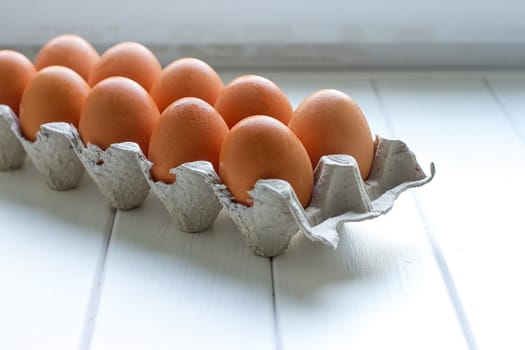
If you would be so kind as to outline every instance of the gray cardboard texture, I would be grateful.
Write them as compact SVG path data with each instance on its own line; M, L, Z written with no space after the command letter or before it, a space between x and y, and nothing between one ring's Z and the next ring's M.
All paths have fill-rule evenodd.
M431 164L431 175L427 176L422 170L414 155L402 141L395 140L379 139L371 172L367 180L363 182L360 176L354 158L346 155L327 156L323 157L316 170L316 179L313 198L311 203L304 213L296 212L296 217L303 233L312 240L322 242L336 249L339 240L338 235L342 225L346 222L360 221L373 218L387 213L393 206L396 199L401 193L410 188L424 185L432 180L435 174L435 166ZM332 190L328 189L335 181L322 181L326 177L333 177L334 167L329 165L333 163L339 164L334 168L347 168L349 163L355 171L346 171L345 175L340 176L340 183ZM331 207L322 203L332 203ZM346 201L341 199L346 197Z
M49 187L54 190L68 190L77 187L84 172L83 166L79 161L71 145L70 140L75 137L75 130L71 128L69 124L60 122L43 124L40 131L37 134L37 140L33 142L26 139L21 133L18 124L18 120L11 111L11 134L16 137L33 163L40 176Z
M250 207L234 202L226 186L219 184L214 186L217 195L232 219L236 223L251 249L257 254L265 256L273 256L284 253L292 237L300 230L311 240L323 243L333 248L337 247L342 226L346 222L367 220L384 214L390 210L399 194L409 188L423 185L431 181L435 173L435 168L431 163L431 175L427 176L421 169L414 155L403 142L395 140L379 139L371 173L366 182L362 181L354 158L347 155L338 155L324 156L316 168L314 190L310 206L305 210L297 199L293 190L287 182L280 180L259 180L251 192L255 204Z
M176 175L176 181L171 184L167 184L160 181L154 181L151 175L150 170L153 164L142 156L140 162L145 176L153 193L159 198L166 208L179 229L184 232L194 233L203 231L212 226L218 215L222 207L213 190L212 184L218 183L218 178L210 162L204 161L189 162L171 170L170 172Z
M75 141L78 157L108 203L111 207L122 210L127 210L132 209L141 205L149 193L149 185L145 178L136 157L142 156L142 152L137 144L132 142L126 142L113 144L105 151L94 145L89 143L85 148L79 136Z
M25 161L26 153L20 141L16 136L16 133L20 133L17 117L8 105L0 105L0 171L14 170L22 167Z
M37 134L37 140L33 143L21 137L21 142L41 177L50 188L56 190L69 190L78 186L84 172L84 169L73 149L70 140L75 137L74 130L68 123L57 122L59 123L46 123L41 126L41 130Z
M214 186L216 193L225 209L239 229L249 247L257 254L263 256L273 256L281 254L285 251L291 239L300 229L288 206L299 202L292 188L285 180L259 180L250 194L253 198L253 205L249 207L234 201L230 192L225 185L219 184Z

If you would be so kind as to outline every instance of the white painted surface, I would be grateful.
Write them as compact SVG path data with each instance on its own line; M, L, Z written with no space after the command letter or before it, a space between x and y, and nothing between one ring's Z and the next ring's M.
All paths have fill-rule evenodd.
M50 191L38 176L31 163L27 162L23 169L11 172L0 172L0 349L33 349L68 350L78 348L84 337L85 324L89 313L90 298L99 260L105 249L105 237L112 214L104 204L93 183L85 176L78 189L65 192Z
M212 229L201 234L189 234L178 231L159 200L150 194L142 208L117 214L106 265L103 291L92 346L92 350L114 349L271 349L275 345L271 277L270 260L253 255L246 247L233 223L223 212Z
M384 104L396 130L396 136L405 140L428 159L435 160L438 171L434 184L417 191L429 227L442 249L479 346L486 349L519 349L525 347L522 328L525 323L525 281L523 277L525 232L523 214L523 199L525 195L525 148L501 109L483 84L480 76L456 73L439 75L417 74L392 76L379 74L376 80Z
M446 289L421 226L410 195L403 195L389 215L371 221L347 224L338 249L334 251L303 238L296 240L287 254L274 260L277 320L283 349L414 349L467 349L466 344Z

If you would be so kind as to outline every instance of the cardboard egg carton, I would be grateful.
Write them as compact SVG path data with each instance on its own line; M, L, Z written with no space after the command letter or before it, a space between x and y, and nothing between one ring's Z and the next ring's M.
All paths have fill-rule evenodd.
M18 119L11 109L11 108L6 105L0 105L0 171L14 170L22 167L26 157L26 153L16 134L20 134Z
M67 190L77 187L85 170L94 181L110 206L117 209L126 210L134 208L141 205L149 192L149 186L137 161L137 155L142 154L138 145L132 142L125 142L112 145L105 151L92 144L84 145L76 128L71 124L60 122L43 124L37 135L37 140L33 142L29 141L22 135L19 125L19 119L8 106L0 105L0 170L15 169L21 167L27 154L45 183L53 190Z
M435 173L435 166L431 164L430 175L426 175L418 163L414 155L402 141L384 139L378 137L375 156L370 175L366 181L362 181L356 160L350 155L332 155L322 157L314 172L315 178L313 196L308 208L304 209L287 181L273 179L259 180L250 193L253 199L253 205L249 207L234 201L231 193L221 181L209 162L203 161L186 163L170 171L177 176L177 180L172 184L153 181L150 172L152 164L141 154L137 157L152 190L161 200L179 228L186 232L199 232L212 226L222 206L239 229L250 249L260 256L275 256L285 252L293 236L301 232L313 241L318 241L335 249L338 244L342 225L347 222L366 220L385 214L392 208L395 201L400 194L411 187L421 186L431 181Z
M126 210L141 206L151 188L163 203L179 228L185 232L201 232L212 226L219 212L222 208L213 190L204 180L209 178L218 179L209 162L196 162L185 164L171 171L177 176L178 181L172 185L154 181L150 174L151 164L143 154L138 144L131 142L112 144L106 151L93 144L84 145L76 128L72 125L65 123L47 123L42 125L35 142L25 139L20 130L19 119L8 106L0 105L0 170L10 170L22 167L27 154L46 184L53 190L68 190L77 186L85 169L97 186L111 208Z
M238 227L250 247L256 254L264 256L275 256L285 252L293 236L300 231L313 241L318 241L335 249L338 244L342 225L347 222L360 221L373 218L386 213L392 208L395 201L400 194L411 187L421 186L431 181L435 173L435 168L432 163L429 177L423 172L414 155L402 141L379 138L371 173L366 181L362 181L356 160L350 155L332 155L322 157L315 170L313 195L309 206L304 210L289 183L281 180L259 180L250 193L253 199L253 205L249 207L235 202L230 192L225 185L219 183L213 186L222 204Z
M211 227L214 223L222 207L214 191L213 186L219 183L219 179L210 162L206 161L198 161L186 163L178 167L171 169L170 173L176 174L176 181L171 184L167 184L161 181L156 181L152 178L150 170L153 164L142 155L139 160L145 176L153 192L160 200L164 205L178 228L182 231L190 233L194 233L201 232Z
M26 152L49 187L60 190L70 189L78 185L85 168L111 207L127 210L141 205L151 189L164 205L180 230L186 232L201 232L212 226L222 207L226 210L249 246L257 255L274 256L285 252L293 236L300 232L313 241L320 242L333 248L337 247L342 226L345 222L360 221L373 218L389 212L399 194L412 187L421 186L431 181L435 173L434 164L430 168L430 175L425 174L411 151L402 141L377 138L375 157L370 174L366 181L362 180L355 159L347 155L332 155L322 157L314 172L315 180L312 198L309 206L304 209L287 181L272 179L259 180L250 193L253 199L253 205L249 207L234 201L231 193L221 181L209 162L201 161L186 163L170 171L178 178L173 184L167 184L153 179L150 172L152 163L148 161L136 143L126 142L111 145L106 151L92 144L84 145L75 127L65 123L51 123L43 124L35 142L30 142L22 136L16 115L7 106L0 106L0 169L15 169L23 164Z
M71 141L78 156L87 172L97 185L101 193L111 207L122 210L128 210L141 206L147 196L151 190L161 201L177 226L182 232L193 233L202 232L213 225L222 207L211 186L219 180L210 162L200 161L186 163L170 171L177 176L177 181L172 184L167 184L153 179L150 172L152 164L143 154L137 143L127 142L113 144L105 151L92 144L84 145L77 133Z
M71 128L69 124L60 122L43 124L37 135L37 139L33 142L25 138L21 132L18 118L8 106L0 105L0 169L12 169L22 167L26 153L33 163L39 174L49 188L56 190L68 190L77 187L84 172L84 168L75 153L70 141L74 137L75 130Z
M72 141L78 157L108 203L113 208L123 210L129 210L141 206L145 199L149 193L150 188L148 183L144 177L137 159L142 153L138 144L131 142L124 142L111 145L108 149L104 150L93 144L84 145L77 132Z

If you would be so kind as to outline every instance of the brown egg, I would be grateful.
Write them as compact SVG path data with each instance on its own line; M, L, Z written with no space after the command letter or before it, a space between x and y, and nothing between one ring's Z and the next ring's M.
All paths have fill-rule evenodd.
M307 150L314 168L323 155L338 154L352 155L357 161L362 178L367 179L374 159L374 143L368 123L359 107L350 97L341 91L326 89L312 93L304 99L295 111L288 127L297 135Z
M88 95L90 88L83 78L74 71L66 67L60 66L51 66L43 69L36 73L29 83L22 97L20 105L20 125L23 135L28 139L32 141L36 141L36 135L42 124L50 122L66 122L78 126L79 118L87 95Z
M104 80L95 85L87 97L81 116L79 126L79 132L85 144L92 143L105 150L113 143L128 142L136 142L147 155L150 135L159 117L158 108L146 90L133 80L123 77L112 77Z
M162 71L162 67L153 53L142 44L134 42L124 42L113 46L104 52L95 66L89 80L90 86L93 86L100 81L106 78L114 76L119 76L126 77L135 81L148 91L150 90L153 84L159 77Z
M161 112L173 102L184 97L196 97L201 99L212 105L215 103L218 95L223 87L222 81L213 68L206 63L196 58L183 58L175 61L166 66L162 72L159 78L154 84L150 92Z
M254 75L245 75L232 80L220 93L215 103L215 108L223 117L230 128L244 118L254 115L266 115L277 119L286 124L288 123L292 115L293 111L292 107L288 99L281 89L273 82L263 77Z
M169 173L169 170L187 162L202 160L210 161L217 172L218 170L220 148L229 130L226 124L218 112L206 102L198 98L188 97L178 100L167 107L162 114L152 133L149 148L149 160L153 162L151 172L155 180L170 183L175 182L175 175Z
M94 67L99 58L99 54L88 41L79 36L70 34L65 34L54 38L44 45L39 52L35 60L35 66L38 71L48 66L57 65L64 66L70 68L79 74L87 82Z
M244 119L235 125L227 135L222 147L220 155L219 174L221 179L231 192L235 200L249 206L253 204L253 200L248 193L259 179L281 179L287 181L294 190L303 207L307 206L310 201L313 189L313 172L309 157L304 147L296 136L282 122L267 116L253 116Z
M27 85L35 73L36 72L34 67L30 60L20 53L10 50L0 50L0 104L8 105L16 114L18 114L20 101L23 93Z

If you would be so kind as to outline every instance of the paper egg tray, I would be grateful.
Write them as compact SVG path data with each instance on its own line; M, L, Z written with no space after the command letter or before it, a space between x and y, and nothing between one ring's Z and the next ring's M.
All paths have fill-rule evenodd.
M91 144L83 144L75 127L65 123L51 123L43 124L35 142L28 141L21 134L16 115L6 106L0 106L0 170L16 169L22 166L26 152L43 179L51 189L66 190L77 186L85 168L110 206L124 211L141 205L151 189L164 205L179 229L185 232L201 232L212 226L222 207L226 210L249 246L257 255L274 256L285 252L293 236L301 232L313 241L318 241L333 248L337 247L342 226L345 222L360 221L373 218L386 213L391 209L397 197L408 188L421 186L431 181L435 173L434 164L430 168L430 175L426 175L418 163L414 155L402 141L377 138L375 158L367 181L362 181L355 159L347 155L332 155L322 157L314 172L315 179L312 199L308 208L303 208L290 185L286 181L271 179L258 181L250 193L254 204L250 207L235 202L226 186L222 183L209 162L201 161L186 163L171 170L178 180L172 184L157 182L150 176L151 165L136 143L126 142L112 145L105 151Z
M21 134L18 118L8 106L0 105L0 170L6 170L20 168L23 164L27 153L44 182L53 190L68 190L77 187L84 172L84 168L76 155L70 141L76 131L66 123L48 123L41 126L41 130L37 135L37 140L33 142L29 141Z

